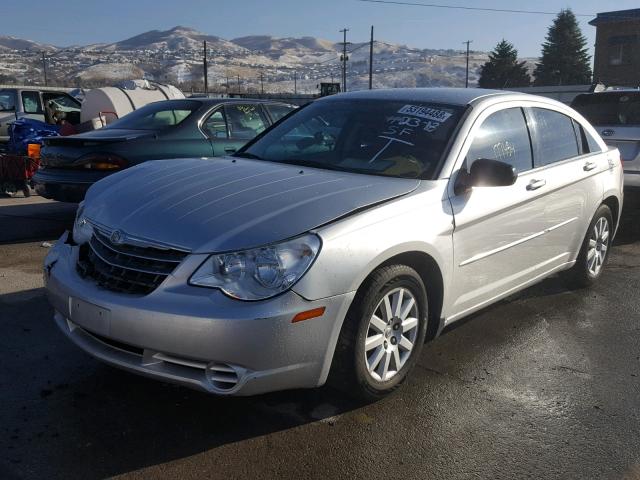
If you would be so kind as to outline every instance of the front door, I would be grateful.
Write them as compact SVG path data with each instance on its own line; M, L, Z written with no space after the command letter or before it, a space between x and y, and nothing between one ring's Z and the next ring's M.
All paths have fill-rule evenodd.
M514 185L503 187L474 187L471 191L455 195L450 187L450 199L455 220L454 235L454 257L452 291L453 304L450 319L455 319L481 307L505 293L531 280L545 270L550 261L541 237L548 226L544 205L544 189L533 169L533 157L529 131L523 109L519 107L507 108L497 106L483 113L474 124L467 143L462 150L464 161L460 169L468 169L476 159L484 158L499 160L514 166L519 176Z

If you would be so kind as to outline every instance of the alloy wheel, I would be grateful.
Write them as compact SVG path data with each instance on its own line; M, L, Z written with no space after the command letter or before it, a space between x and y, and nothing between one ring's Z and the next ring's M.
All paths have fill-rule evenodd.
M385 294L375 309L369 323L365 341L364 355L368 373L375 381L385 382L393 378L404 366L412 353L419 329L419 314L417 300L408 288L397 288Z
M590 274L594 276L598 276L604 264L609 245L610 232L608 219L604 217L600 217L592 229L589 239L587 258L587 267Z

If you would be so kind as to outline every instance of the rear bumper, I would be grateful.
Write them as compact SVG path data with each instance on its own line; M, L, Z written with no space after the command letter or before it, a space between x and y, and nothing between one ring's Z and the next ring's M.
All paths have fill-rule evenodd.
M242 302L228 298L218 291L188 286L184 280L187 271L201 262L201 258L187 258L182 265L153 292L145 296L135 296L108 291L81 277L75 271L78 247L66 244L66 233L56 244L45 260L45 285L49 300L55 310L54 319L61 331L80 348L106 363L138 374L220 395L252 395L276 390L317 387L326 381L338 334L354 293L340 295L315 301L308 301L291 291L271 299L258 302ZM319 307L327 308L322 317L293 324L291 320L297 313Z
M40 169L34 176L32 180L36 192L42 197L59 201L76 203L83 200L88 189L96 182L108 176L111 173L99 172L86 172L75 170L51 169Z

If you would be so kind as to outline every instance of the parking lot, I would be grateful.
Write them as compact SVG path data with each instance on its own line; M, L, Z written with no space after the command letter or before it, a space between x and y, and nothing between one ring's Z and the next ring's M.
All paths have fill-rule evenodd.
M410 478L423 479L514 478L575 478L640 479L640 199L627 195L622 227L603 278L593 290L571 291L555 276L460 323L424 349L418 366L400 392L368 406L351 402L330 389L284 392L251 398L219 398L149 380L107 367L80 351L57 331L42 287L41 264L50 243L72 223L76 206L45 201L39 197L0 199L0 478L176 478Z

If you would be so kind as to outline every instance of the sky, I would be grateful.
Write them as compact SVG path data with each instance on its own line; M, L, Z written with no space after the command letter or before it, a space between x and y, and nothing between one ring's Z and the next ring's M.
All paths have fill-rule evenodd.
M53 3L49 0L3 2L2 18L17 20L3 23L0 33L60 46L115 42L152 29L164 30L179 25L191 27L206 33L229 39L247 35L271 35L279 37L313 36L341 42L340 28L348 27L348 41L359 42L368 40L370 27L374 24L377 39L422 48L443 48L462 49L464 40L473 40L471 49L489 51L503 38L514 44L522 57L537 57L553 15L498 13L367 3L356 0L156 0L59 0ZM572 8L574 13L590 15L601 11L639 8L638 0L617 0L613 9L600 0L539 0L535 2L510 0L408 0L417 3L432 3L502 9L518 9L557 12L564 8ZM587 24L592 16L578 17L591 48L595 40L595 28ZM30 15L37 10L40 15Z

